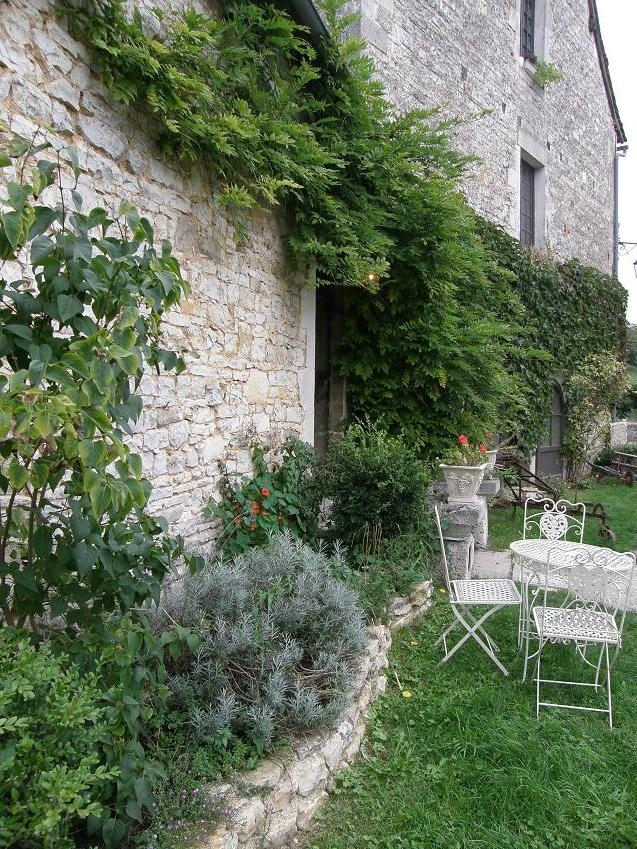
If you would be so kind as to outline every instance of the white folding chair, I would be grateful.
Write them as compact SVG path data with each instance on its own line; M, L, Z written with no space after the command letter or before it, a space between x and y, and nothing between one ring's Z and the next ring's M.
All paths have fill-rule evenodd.
M436 641L435 646L442 641L445 652L440 664L448 660L472 637L503 673L508 676L508 671L496 655L499 650L498 646L489 636L483 626L492 615L503 607L514 605L520 605L521 597L517 587L511 579L488 579L454 580L450 579L444 539L438 509L434 505L434 511L442 555L446 584L454 620L451 624ZM450 649L447 644L447 636L460 625L466 632ZM476 617L471 610L476 607L486 608L485 612Z
M620 569L608 564L616 563L617 553L575 548L570 564L556 563L549 550L543 584L542 603L533 607L533 620L539 643L535 670L536 692L536 717L541 707L554 707L606 713L612 729L611 671L621 645L626 611L635 570L635 555L631 552L624 554L628 567ZM548 643L572 644L580 660L594 672L594 681L575 681L542 677L542 659ZM607 704L605 708L546 701L541 698L541 685L563 685L599 689L604 685L599 682L603 665L605 669ZM611 662L609 655L609 647L616 648ZM598 646L599 655L590 659Z
M565 499L554 500L549 497L534 495L526 499L524 508L523 539L531 538L583 542L586 513L586 505L581 502L571 502ZM518 647L525 641L525 661L522 681L526 678L527 668L530 657L528 650L530 635L529 629L530 621L530 609L542 584L543 574L520 574L520 580L523 591L518 626ZM534 583L535 591L531 596L529 584Z

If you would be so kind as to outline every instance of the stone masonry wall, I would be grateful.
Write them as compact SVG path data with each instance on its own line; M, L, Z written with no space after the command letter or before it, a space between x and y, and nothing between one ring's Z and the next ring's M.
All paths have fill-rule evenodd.
M246 471L250 463L248 444L255 438L279 444L289 431L311 439L307 429L313 396L313 293L303 292L304 276L287 271L281 223L271 215L256 217L252 238L245 247L236 248L230 224L213 199L213 188L200 172L187 177L163 160L153 144L153 119L138 109L117 104L91 68L89 51L68 33L51 0L10 0L3 2L0 17L0 119L23 138L31 138L37 126L48 126L56 138L77 148L84 174L79 182L85 209L96 204L115 211L123 199L135 205L154 225L157 237L170 239L184 275L192 283L192 296L166 318L166 337L171 346L184 351L188 370L180 376L145 376L142 387L146 407L136 435L136 447L142 451L145 472L154 484L152 508L166 514L174 531L182 533L194 544L207 542L211 531L201 520L201 499L215 492L219 474L218 461L228 461L229 470Z
M474 209L517 236L519 232L519 169L520 147L545 169L544 206L545 226L536 243L562 259L574 257L609 272L612 264L613 161L615 138L593 38L588 29L588 0L538 0L537 7L545 10L545 44L540 56L558 67L565 76L541 89L532 79L533 66L519 55L520 0L351 0L347 8L360 13L359 32L367 41L389 95L399 109L442 107L442 116L470 120L454 130L458 150L482 158L470 168L463 185L467 197Z

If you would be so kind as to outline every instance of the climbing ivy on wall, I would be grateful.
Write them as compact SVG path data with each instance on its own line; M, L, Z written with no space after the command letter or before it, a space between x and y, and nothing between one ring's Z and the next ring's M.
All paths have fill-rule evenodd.
M507 369L519 379L523 394L530 400L521 435L521 443L529 449L543 436L554 377L563 381L581 368L591 355L610 353L623 362L625 356L627 327L626 317L627 292L618 280L592 267L585 266L575 259L565 263L557 263L549 257L521 246L519 242L500 228L482 219L477 219L476 223L482 241L494 260L510 273L509 284L525 310L524 331L507 355ZM529 356L529 350L544 353L539 356ZM608 396L608 407L617 400Z
M165 155L189 168L201 166L212 176L218 201L228 209L239 240L248 237L251 210L279 205L291 224L288 240L292 261L315 264L318 284L346 285L346 326L339 366L347 377L353 412L384 419L390 428L405 430L425 455L434 455L462 430L470 436L524 422L519 438L523 442L542 432L549 371L578 360L573 349L562 357L558 342L570 334L555 331L572 312L546 308L558 279L562 301L581 284L588 304L598 304L599 275L574 264L559 273L512 248L516 241L483 227L484 248L477 237L475 217L457 190L457 182L468 160L450 149L450 126L438 123L435 113L416 110L396 116L359 41L342 38L351 17L340 17L335 0L325 8L332 38L323 39L318 56L302 29L275 7L238 0L224 4L215 18L191 10L144 20L136 10L128 18L122 0L70 0L72 22L94 50L103 77L116 99L152 112L160 128L156 139ZM613 289L612 328L619 326L619 306ZM543 309L541 320L531 327L529 315ZM527 291L527 283L537 287L535 295Z

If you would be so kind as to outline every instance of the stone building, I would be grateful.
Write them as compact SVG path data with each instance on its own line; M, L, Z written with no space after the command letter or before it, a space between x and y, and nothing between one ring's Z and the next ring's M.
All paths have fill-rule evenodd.
M165 321L170 343L184 352L188 368L182 376L148 376L142 385L146 408L135 439L154 487L153 503L192 544L208 542L211 533L201 518L201 501L216 492L220 460L231 470L246 471L250 462L249 443L255 438L276 443L291 431L311 442L314 436L314 395L317 382L322 423L334 421L343 405L343 387L327 369L333 327L328 308L317 310L310 269L292 273L285 265L282 221L273 214L257 217L251 242L237 249L224 210L215 205L207 175L196 172L187 177L163 160L148 131L150 116L115 102L92 67L87 47L70 35L51 0L4 0L0 17L0 120L25 139L43 125L60 140L77 148L84 173L79 185L87 207L97 204L113 210L126 199L151 220L159 237L171 240L185 276L192 282L192 296ZM616 141L624 139L613 100L596 29L589 30L589 13L594 16L594 1L579 0L535 0L536 54L552 60L565 73L562 82L543 88L533 81L533 64L519 53L520 0L355 0L361 12L360 31L367 38L389 92L399 108L445 103L447 112L465 117L490 110L457 129L459 148L484 156L466 180L467 197L479 211L517 233L520 221L520 173L532 174L534 243L607 269L612 259L613 163ZM290 10L316 33L324 27L311 0L287 0ZM201 0L204 8L214 9L214 0ZM176 2L147 3L175 7Z
M480 157L467 174L463 189L472 208L529 244L550 252L559 260L573 257L607 272L612 271L616 229L614 220L615 170L617 147L627 142L614 98L598 22L595 0L351 0L349 7L361 16L357 29L368 44L391 100L401 109L441 107L442 116L463 121L454 131L458 150ZM562 78L543 83L542 74L555 68Z
M365 40L390 98L399 110L440 107L441 117L461 121L453 131L458 151L478 157L464 179L463 190L471 207L527 244L565 260L574 257L605 272L617 274L617 154L626 148L626 138L616 104L601 35L595 0L350 0L347 8L360 16L355 28ZM532 461L539 474L563 474L564 462L561 451L565 427L564 400L560 384L555 382L547 436ZM556 70L554 81L545 81Z

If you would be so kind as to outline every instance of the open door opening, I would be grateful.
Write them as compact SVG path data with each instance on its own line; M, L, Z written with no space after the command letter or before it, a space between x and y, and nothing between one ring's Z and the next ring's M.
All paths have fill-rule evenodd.
M563 446L565 426L564 400L561 388L558 383L554 383L552 396L551 411L547 423L547 435L537 448L536 461L536 472L540 477L550 475L564 478L564 467Z
M333 356L342 336L343 316L343 293L336 287L322 287L316 291L316 337L315 370L314 427L314 445L317 452L321 453L325 451L330 433L340 430L347 413L346 398L346 381L336 370L333 363Z

